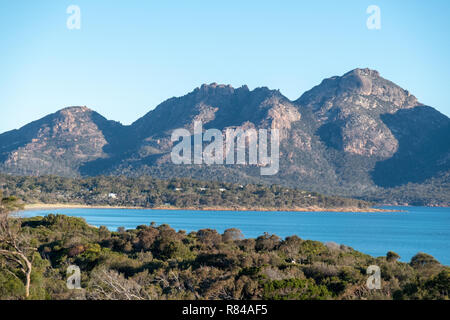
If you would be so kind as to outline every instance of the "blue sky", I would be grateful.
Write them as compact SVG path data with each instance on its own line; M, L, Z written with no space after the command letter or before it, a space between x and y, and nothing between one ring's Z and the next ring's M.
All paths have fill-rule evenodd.
M342 74L357 67L368 67L378 70L382 76L395 82L417 96L420 101L450 116L449 89L450 63L450 1L382 1L378 0L308 1L243 1L181 0L177 1L129 0L102 1L98 0L42 0L30 1L1 1L0 8L0 132L16 128L67 106L85 105L99 112L107 118L129 124L167 98L183 95L204 83L219 82L237 87L246 84L252 89L261 86L278 89L290 99L296 99L305 91L318 84L324 78ZM70 30L66 27L67 7L72 4L81 7L81 30ZM369 30L366 26L367 14L366 9L371 4L381 8L381 30Z

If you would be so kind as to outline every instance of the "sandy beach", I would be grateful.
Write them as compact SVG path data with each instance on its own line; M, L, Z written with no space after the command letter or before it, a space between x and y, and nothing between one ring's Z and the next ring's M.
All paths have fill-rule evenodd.
M381 212L403 212L400 210L393 210L374 208L359 208L355 207L337 208L322 208L314 206L310 207L280 208L262 208L256 207L252 208L242 207L204 207L200 208L194 207L188 207L182 208L171 206L163 206L151 208L128 206L110 206L75 204L60 204L62 203L52 204L37 203L35 204L26 204L23 210L38 210L61 209L75 209L79 208L94 209L141 209L164 210L185 210L208 211L278 211L301 212L368 212L372 213Z

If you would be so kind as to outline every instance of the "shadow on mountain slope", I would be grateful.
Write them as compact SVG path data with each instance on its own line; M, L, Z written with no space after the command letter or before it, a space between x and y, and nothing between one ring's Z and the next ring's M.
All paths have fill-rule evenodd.
M98 113L92 112L91 119L102 133L107 143L103 148L103 152L107 154L108 158L101 158L81 164L79 170L81 175L85 176L88 175L93 176L107 172L111 168L117 166L129 153L133 152L138 144L138 141L129 126L124 126L117 122L106 119Z
M444 115L432 108L427 106L421 106L413 108L400 110L393 114L385 114L381 115L381 119L391 131L399 143L398 149L394 156L386 160L378 162L371 174L373 180L376 185L384 187L393 187L402 185L411 182L416 183L420 183L440 172L450 170L450 120Z

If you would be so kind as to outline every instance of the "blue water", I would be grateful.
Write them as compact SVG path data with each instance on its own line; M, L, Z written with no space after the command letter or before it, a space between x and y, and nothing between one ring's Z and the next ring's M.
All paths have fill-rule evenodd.
M407 261L418 252L424 252L432 255L442 263L450 266L450 208L420 207L394 207L405 212L374 213L301 212L262 212L216 211L167 210L133 209L62 209L25 211L21 214L26 217L46 215L50 213L56 213L83 218L90 224L96 226L103 225L114 231L120 226L127 228L134 228L139 225L148 224L153 221L159 225L165 223L177 230L184 230L188 232L206 228L215 229L220 232L232 227L240 229L246 237L256 237L266 232L275 234L283 238L294 234L304 239L318 240L324 242L332 241L350 246L359 251L375 256L383 256L390 250L397 252L401 257L401 261Z

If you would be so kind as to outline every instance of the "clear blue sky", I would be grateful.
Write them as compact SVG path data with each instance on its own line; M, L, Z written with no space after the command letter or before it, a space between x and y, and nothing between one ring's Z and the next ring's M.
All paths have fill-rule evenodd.
M16 128L67 106L86 105L110 119L129 124L168 98L185 94L201 84L214 82L230 84L236 87L246 84L252 89L261 86L278 89L290 99L295 99L326 77L342 74L357 67L370 67L416 95L420 101L450 116L449 88L450 66L450 1L383 1L379 0L307 1L276 1L148 0L109 1L91 0L37 0L33 1L13 0L0 3L0 132ZM70 30L66 28L67 8L71 3L81 8L81 30ZM371 3L381 8L381 30L368 30L366 9Z

